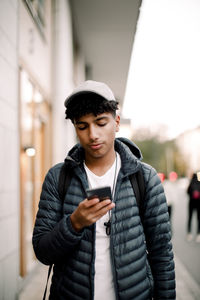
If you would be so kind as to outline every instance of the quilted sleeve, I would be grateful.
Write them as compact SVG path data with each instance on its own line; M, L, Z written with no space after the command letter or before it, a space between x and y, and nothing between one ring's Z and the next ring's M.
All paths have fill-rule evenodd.
M163 188L160 179L155 170L151 168L148 176L146 186L146 194L144 210L144 227L145 233L148 252L148 257L151 268L154 281L154 299L176 299L175 290L175 275L173 255L171 240L171 230L169 220L168 210L165 196Z
M70 215L62 217L62 204L58 194L57 185L58 187L58 179L60 168L57 164L56 166L49 170L45 178L43 185L39 204L39 208L37 214L32 238L33 246L36 256L42 263L46 264L50 264L58 262L62 260L70 252L77 246L81 238L82 238L83 232L77 233L73 228L70 221Z

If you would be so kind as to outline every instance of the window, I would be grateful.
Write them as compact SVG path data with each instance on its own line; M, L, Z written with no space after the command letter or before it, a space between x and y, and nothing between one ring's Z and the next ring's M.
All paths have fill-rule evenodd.
M28 73L23 68L20 72L20 275L23 277L32 270L35 263L35 258L32 246L32 233L40 195L42 183L45 175L51 164L51 125L50 108L43 93L31 79Z
M34 21L44 39L45 19L45 0L24 0L24 2L26 5Z

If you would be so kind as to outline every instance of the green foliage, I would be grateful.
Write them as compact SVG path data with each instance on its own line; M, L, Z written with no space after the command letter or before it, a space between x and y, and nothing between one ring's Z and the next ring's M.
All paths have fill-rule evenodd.
M141 135L137 134L133 139L132 137L133 142L139 147L142 153L143 157L143 161L153 166L158 172L163 172L167 177L171 171L176 171L179 176L183 176L186 174L187 166L176 145L175 140L165 141L161 141L160 137L156 135L151 135L149 134L145 136L143 135L141 140Z

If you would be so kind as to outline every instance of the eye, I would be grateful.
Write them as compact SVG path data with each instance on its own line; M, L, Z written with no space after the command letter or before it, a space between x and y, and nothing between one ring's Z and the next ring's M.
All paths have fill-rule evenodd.
M104 122L99 123L97 125L101 127L106 126L108 124Z
M76 124L76 128L79 130L85 130L86 129L88 125L87 124L83 122L84 123L81 122Z
M84 125L80 125L82 126L77 126L78 130L85 130L86 128L86 126Z

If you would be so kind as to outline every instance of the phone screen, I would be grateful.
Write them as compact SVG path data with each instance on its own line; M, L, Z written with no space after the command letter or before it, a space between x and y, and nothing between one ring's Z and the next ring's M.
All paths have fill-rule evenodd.
M93 198L98 197L100 200L101 201L108 199L111 199L112 200L111 190L110 186L106 186L104 187L93 189L88 189L87 192L87 196L88 200L89 200Z

